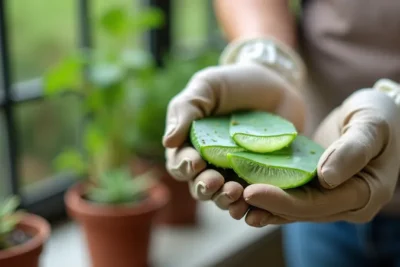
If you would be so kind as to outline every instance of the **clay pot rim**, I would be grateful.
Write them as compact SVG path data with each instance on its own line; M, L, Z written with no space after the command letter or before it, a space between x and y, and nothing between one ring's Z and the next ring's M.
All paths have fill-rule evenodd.
M32 238L26 242L22 244L9 248L5 250L0 250L0 261L2 260L20 256L21 255L29 253L43 246L50 236L51 231L51 227L49 223L43 218L37 215L29 213L21 212L22 218L20 222L17 226L17 228L30 233L30 231L25 229L34 229L36 232Z
M65 203L69 209L73 211L73 213L87 216L100 217L128 217L135 216L156 211L166 205L170 198L170 194L166 186L162 182L157 182L153 187L148 190L148 195L144 201L127 206L107 205L91 203L83 198L84 190L88 187L86 183L79 182L67 190L65 197Z

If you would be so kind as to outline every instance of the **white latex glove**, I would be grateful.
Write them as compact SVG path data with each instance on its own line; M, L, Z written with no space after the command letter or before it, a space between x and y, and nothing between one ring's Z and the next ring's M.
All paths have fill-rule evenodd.
M318 181L297 189L284 190L268 185L252 185L246 188L243 195L248 204L257 207L247 214L246 220L249 225L256 226L263 226L269 224L281 224L298 221L328 222L342 220L352 222L366 222L372 219L391 199L395 189L399 174L400 162L400 110L396 103L400 104L400 89L393 84L377 82L377 89L366 89L360 90L350 96L343 104L328 115L317 130L315 136L316 141L327 148L319 161L318 172Z
M189 131L191 124L194 120L216 114L227 114L231 112L244 109L263 110L275 113L289 120L294 124L298 131L302 131L304 120L304 105L302 100L296 92L293 85L275 71L258 63L254 63L250 60L239 63L208 68L195 74L183 91L171 100L168 108L166 132L163 139L163 143L166 148L167 169L174 178L181 181L188 181L193 196L200 200L214 200L218 207L222 209L229 209L231 216L236 219L242 218L249 207L242 197L243 188L239 183L231 181L225 183L224 177L217 171L213 169L207 169L206 163L195 149L187 144Z

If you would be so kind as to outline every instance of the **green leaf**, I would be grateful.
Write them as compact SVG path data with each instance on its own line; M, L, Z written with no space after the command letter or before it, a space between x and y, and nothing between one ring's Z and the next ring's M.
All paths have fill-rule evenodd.
M50 95L58 94L69 91L79 91L80 87L82 83L82 68L84 60L78 56L72 56L66 58L49 71L48 73L44 75L44 88L45 94Z
M86 125L86 131L85 129L84 137L85 149L92 155L97 153L101 153L99 152L104 149L106 143L106 139L104 134L101 129L97 124L93 123Z
M117 83L101 91L101 93L103 96L103 109L105 109L114 114L113 115L113 116L117 115L119 111L123 111L120 109L124 99L124 89L125 83L128 81L124 81L124 83ZM111 117L112 121L116 121L115 117ZM124 123L126 122L121 122Z
M103 91L105 90L101 90L97 88L94 88L86 98L85 100L84 107L87 112L96 114L96 113L105 108L107 108L104 103L104 96Z
M109 203L111 202L111 198L108 190L104 188L92 187L88 188L87 197L91 200L95 202L102 203Z
M132 19L132 25L134 29L136 32L140 31L144 31L161 27L164 23L164 16L163 11L157 8L152 7L150 8L140 9L140 11L135 13Z
M150 170L146 172L133 178L132 183L132 188L131 190L135 192L144 191L145 191L151 187L155 183L157 179L156 173L154 170Z
M103 29L110 34L116 36L122 36L126 34L128 32L129 28L129 19L128 14L126 10L126 8L120 7L113 7L108 10L101 18L100 23Z
M126 67L130 69L137 70L143 70L151 68L155 66L154 61L152 56L149 52L142 50L136 50L128 49L130 50L125 50L123 51L121 56L122 60L122 64Z
M117 186L117 184L123 180L124 176L125 175L129 177L130 177L129 173L127 171L123 171L118 169L119 170L112 170L102 173L99 180L100 186L106 188L113 188Z
M6 218L0 224L0 233L3 234L9 233L13 231L16 227L16 225L20 222L21 218L21 217L16 215L14 216L10 216Z
M54 161L55 166L57 170L65 170L74 171L78 173L79 174L83 174L88 171L87 170L87 162L84 158L80 152L74 149L69 149L58 155Z
M111 204L126 204L133 203L141 199L151 185L152 185L154 174L149 172L137 177L132 177L130 170L122 168L123 169L113 169L103 173L100 177L97 185L91 188L88 192L88 198L96 202Z
M120 37L127 36L131 34L139 33L153 28L157 28L163 25L164 19L163 13L160 9L152 8L141 9L134 12L130 12L127 8L119 6L111 8L101 16L100 20L100 24L103 29L109 34L115 37Z
M90 74L90 80L94 85L95 86L101 88L107 88L118 83L122 81L124 76L124 72L122 68L114 64L100 64L95 66L94 65L91 69Z
M15 212L18 207L20 204L20 198L17 196L12 196L8 198L0 205L0 218L6 216L8 216Z

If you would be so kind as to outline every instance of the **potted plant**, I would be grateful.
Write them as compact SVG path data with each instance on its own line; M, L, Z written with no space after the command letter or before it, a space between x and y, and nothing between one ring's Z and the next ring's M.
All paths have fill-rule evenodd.
M159 26L162 16L155 8L132 13L125 9L117 7L109 10L102 16L100 22L104 29L116 44L108 50L90 50L80 51L62 61L45 75L44 84L48 96L58 96L63 93L75 93L80 97L86 120L83 126L83 149L66 148L55 160L56 168L73 171L81 180L66 192L65 199L68 214L81 225L88 245L93 267L107 267L111 266L126 267L148 266L152 223L158 212L169 202L169 191L158 179L157 170L150 169L140 173L131 169L133 133L135 123L131 105L137 87L136 76L141 75L151 75L151 62L147 55L134 52L130 49L131 35L137 34L149 28Z
M81 225L85 235L90 255L91 262L93 267L106 267L110 266L127 267L136 267L149 266L149 252L153 219L157 213L168 201L168 190L160 183L149 183L150 177L142 176L133 177L129 169L114 169L102 174L99 179L85 183L79 183L67 192L65 198L68 214Z
M0 203L0 266L9 267L38 267L41 253L44 245L50 234L50 225L46 220L36 215L16 211L20 201L18 197L13 196L6 199L4 202Z
M139 76L138 79L141 85L136 92L136 97L132 98L132 104L135 124L134 133L133 148L140 160L133 161L133 164L140 162L140 166L145 166L157 168L161 174L161 179L168 187L171 194L171 200L159 215L157 222L160 224L182 226L189 226L196 225L197 221L197 203L190 194L187 184L172 179L165 168L165 162L164 149L161 142L162 136L164 132L167 107L170 100L185 87L193 74L199 70L217 64L218 54L217 50L207 49L196 54L188 53L173 53L166 55L163 68L155 69L152 76Z

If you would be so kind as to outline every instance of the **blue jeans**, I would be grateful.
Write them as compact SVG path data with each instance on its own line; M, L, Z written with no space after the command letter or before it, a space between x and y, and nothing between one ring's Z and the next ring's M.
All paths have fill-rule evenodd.
M287 267L373 267L400 267L400 218L393 218L378 216L373 220L365 224L353 224L344 222L326 223L295 223L283 226L283 237L285 258Z

